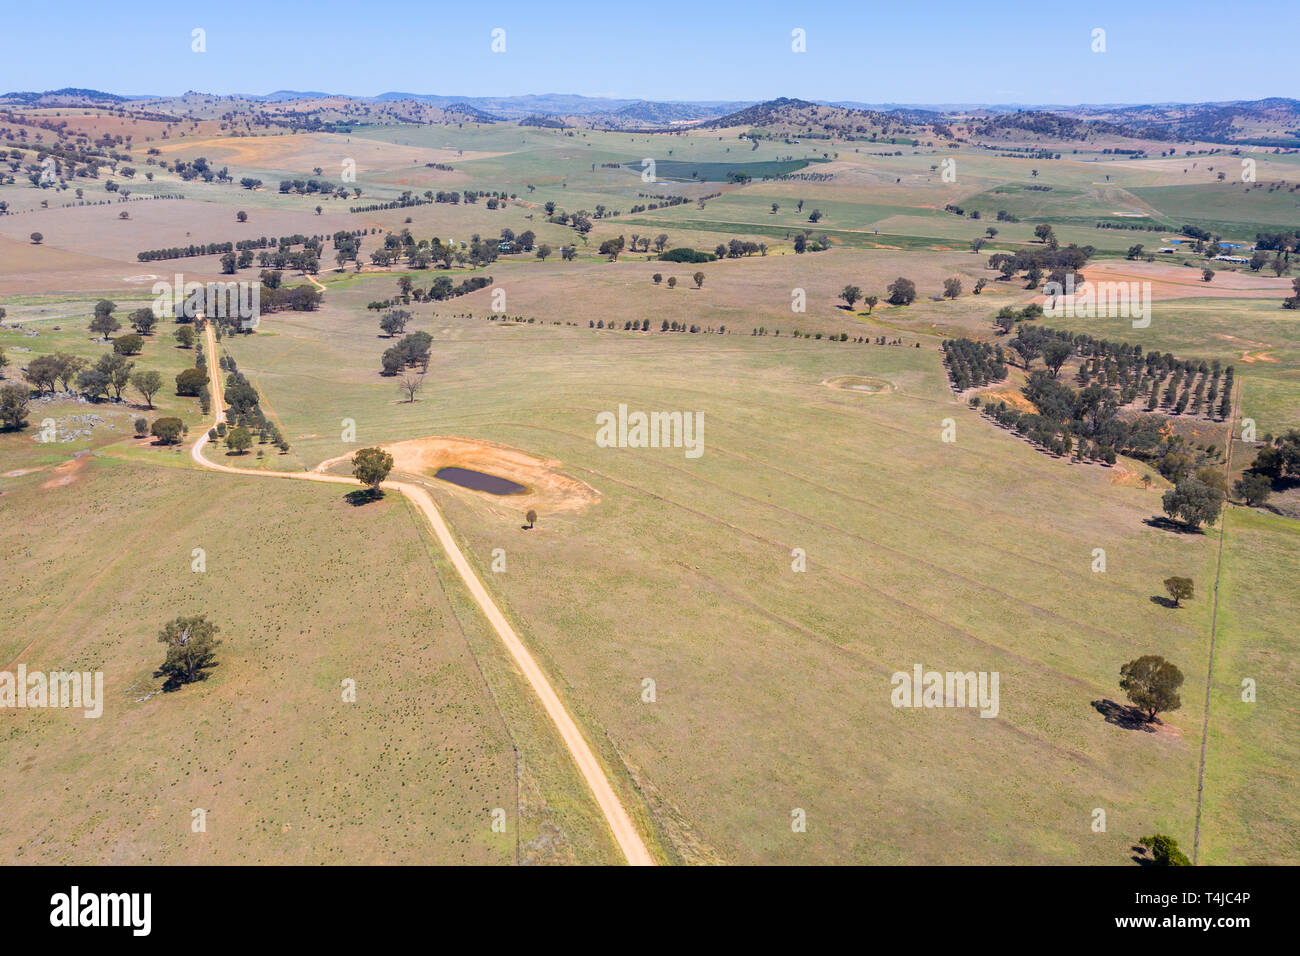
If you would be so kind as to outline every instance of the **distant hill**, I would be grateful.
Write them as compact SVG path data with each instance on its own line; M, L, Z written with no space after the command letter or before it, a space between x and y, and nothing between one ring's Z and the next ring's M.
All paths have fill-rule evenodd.
M817 109L817 104L805 100L782 97L772 100L758 103L734 112L728 113L712 121L701 125L711 127L750 126L764 126L787 122L800 115Z
M1300 146L1300 100L1276 97L1252 101L1233 101L1220 103L1135 105L1106 107L1079 106L1069 111L1074 115L1099 119L1163 133L1166 138L1247 145Z
M851 108L783 97L755 104L699 124L701 128L745 127L770 137L803 138L828 138L837 137L889 142L896 138L907 140L935 134L930 114L914 109L884 112Z
M485 123L492 123L499 122L500 118L462 101L449 104L444 109L445 113L458 116L462 116L474 122Z
M532 114L518 120L518 126L527 126L547 128L562 129L568 128L568 125L562 117L539 114Z
M86 105L121 104L140 97L127 97L97 90L78 88L60 88L62 89L41 92L21 91L7 93L0 97L0 102L33 106Z
M549 94L495 97L449 96L448 95L389 92L368 99L375 102L406 100L443 107L455 104L464 104L494 115L498 118L516 119L534 115L560 116L565 115L584 115L615 110L631 104L636 100L596 98L570 94Z
M1087 120L1052 112L1027 110L974 120L970 126L971 135L981 138L1018 138L1019 134L1028 134L1034 138L1078 142L1083 142L1103 136L1157 140L1171 139L1169 131L1144 125L1118 123L1100 119Z
M614 111L581 115L570 115L572 123L599 129L624 130L648 130L677 128L696 125L701 121L717 117L748 105L744 103L719 103L661 102L640 100Z
M293 90L232 96L188 92L180 96L126 96L94 89L68 88L44 91L13 91L0 96L0 105L23 107L129 107L152 112L168 103L188 117L216 118L217 104L243 104L274 125L295 128L323 128L355 122L518 122L526 126L648 131L694 128L743 128L760 138L838 138L899 144L911 140L978 138L1011 143L1037 138L1065 143L1094 143L1103 139L1136 139L1151 142L1195 141L1247 146L1300 148L1300 100L1282 97L1212 103L1181 103L1062 105L938 105L868 104L856 101L815 101L786 97L761 102L729 101L664 101L554 93L502 96L459 96L391 91L371 97Z
M670 124L716 117L724 114L727 110L719 107L685 103L669 103L646 101L642 100L609 114L614 118L656 124Z
M269 94L261 95L245 95L240 98L261 102L283 102L297 100L330 98L333 94L317 91L303 91L281 90Z

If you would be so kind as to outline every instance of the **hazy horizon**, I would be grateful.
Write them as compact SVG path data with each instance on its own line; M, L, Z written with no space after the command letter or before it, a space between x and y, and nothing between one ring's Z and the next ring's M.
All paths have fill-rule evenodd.
M616 103L643 102L708 106L737 104L752 105L784 98L811 102L821 105L845 104L853 108L885 110L896 109L922 109L936 111L979 109L1031 109L1122 108L1144 106L1216 105L1279 99L1300 102L1300 98L1283 94L1267 94L1245 98L1205 100L1177 99L1173 100L1137 99L1122 101L1087 101L1075 102L1007 101L928 102L916 101L868 101L842 97L798 97L781 94L763 99L658 98L647 95L600 95L563 91L468 94L406 89L383 90L375 93L280 88L263 92L217 92L199 89L190 89L178 92L124 92L110 88L64 85L38 89L6 89L0 96L31 93L46 94L75 89L97 92L132 100L180 98L189 95L258 100L282 94L299 94L303 99L318 96L365 100L374 100L399 94L416 98L434 97L454 101L567 98Z

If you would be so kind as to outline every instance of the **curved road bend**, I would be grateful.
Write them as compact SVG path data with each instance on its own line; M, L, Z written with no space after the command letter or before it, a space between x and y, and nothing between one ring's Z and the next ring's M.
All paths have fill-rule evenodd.
M587 742L540 667L494 601L455 541L445 521L428 491L408 482L386 481L382 487L404 494L424 516L446 554L545 709L587 784L627 862L632 865L656 865L653 858ZM205 458L202 451L210 439L205 429L193 446L191 454L196 463L205 468L233 474L355 485L355 479L316 472L273 472L217 464ZM214 329L209 322L205 328L213 426L224 417L223 392Z

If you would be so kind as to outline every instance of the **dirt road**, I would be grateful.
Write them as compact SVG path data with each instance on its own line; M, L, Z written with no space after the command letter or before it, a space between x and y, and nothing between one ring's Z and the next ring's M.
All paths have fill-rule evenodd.
M656 865L653 858L587 742L540 667L494 601L457 544L430 494L418 485L406 482L390 481L383 484L382 488L403 493L424 516L451 562L538 698L560 735L588 786L627 862L632 865ZM266 478L273 477L357 486L355 479L316 472L276 472L242 468L211 462L202 453L210 438L206 430L194 444L191 453L194 461L202 467L227 473ZM223 396L215 335L209 323L205 329L207 365L210 377L211 406L215 422L224 418Z

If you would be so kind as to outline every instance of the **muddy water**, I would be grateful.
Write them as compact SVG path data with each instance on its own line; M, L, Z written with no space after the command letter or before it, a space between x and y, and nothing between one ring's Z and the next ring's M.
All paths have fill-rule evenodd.
M528 489L522 485L501 477L458 467L443 467L434 474L436 478L474 490L482 491L497 495L511 495L525 493Z

